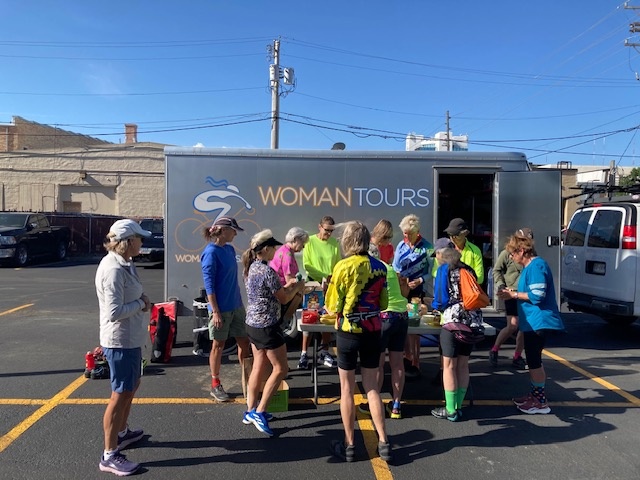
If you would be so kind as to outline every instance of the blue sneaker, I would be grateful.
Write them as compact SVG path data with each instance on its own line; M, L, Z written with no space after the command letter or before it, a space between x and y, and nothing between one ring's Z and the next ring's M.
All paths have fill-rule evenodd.
M248 418L260 432L264 433L270 437L274 435L274 432L270 428L268 424L268 420L266 419L264 414L254 411L249 411L248 414Z
M127 428L127 432L122 436L118 435L117 445L119 450L121 450L138 441L142 439L144 435L144 431L142 429L132 430Z
M249 417L250 412L255 412L255 409L251 411L246 411L244 412L242 422L246 425L248 425L252 423L252 422ZM272 414L267 412L264 412L264 416L267 421L269 422L273 420L274 420L274 418Z

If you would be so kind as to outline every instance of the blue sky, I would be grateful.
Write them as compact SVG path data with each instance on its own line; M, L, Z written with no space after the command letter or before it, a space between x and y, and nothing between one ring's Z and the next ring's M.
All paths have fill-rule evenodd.
M535 164L569 161L576 165L609 165L611 159L624 166L640 166L640 80L640 49L623 45L626 39L640 44L640 34L629 33L629 22L640 21L640 10L624 9L622 2L605 0L516 2L512 1L333 1L312 2L220 1L157 1L61 2L0 0L0 63L0 123L9 123L13 115L118 142L123 141L123 123L139 124L138 140L188 146L269 148L271 98L268 89L269 61L266 47L280 37L280 65L295 68L297 87L281 99L280 148L327 149L336 142L344 142L348 150L404 150L407 132L430 136L444 129L447 110L453 135L469 134L471 151L524 151Z

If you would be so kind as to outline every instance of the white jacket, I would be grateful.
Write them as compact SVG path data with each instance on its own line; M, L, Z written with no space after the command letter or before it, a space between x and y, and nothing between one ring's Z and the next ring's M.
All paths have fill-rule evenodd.
M141 297L143 293L143 289L132 262L127 262L122 256L110 251L101 261L96 272L95 283L100 313L100 346L108 348L136 348L144 346L148 327L148 320L142 309L146 306Z

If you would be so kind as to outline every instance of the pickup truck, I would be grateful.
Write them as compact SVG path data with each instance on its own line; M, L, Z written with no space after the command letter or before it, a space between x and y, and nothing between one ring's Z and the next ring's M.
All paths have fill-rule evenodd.
M0 263L12 263L17 266L23 267L33 258L44 256L52 256L59 260L65 259L67 252L70 239L70 229L65 226L51 226L46 216L41 213L17 212L0 212Z
M141 228L152 232L152 236L144 239L140 251L140 255L135 259L137 260L151 262L164 262L164 220L160 218L145 218L140 221Z

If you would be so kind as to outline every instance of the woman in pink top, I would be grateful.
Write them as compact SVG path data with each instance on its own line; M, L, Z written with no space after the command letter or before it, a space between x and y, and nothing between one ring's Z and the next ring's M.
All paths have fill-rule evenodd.
M299 268L295 257L295 253L301 252L309 239L309 234L301 228L297 227L292 227L285 236L285 243L276 251L275 255L269 264L276 272L282 285L286 285L289 280L295 279L299 272ZM298 293L290 302L281 305L281 322L285 319L285 315L294 305L296 309L300 304L303 297ZM294 308L291 312L295 311Z

